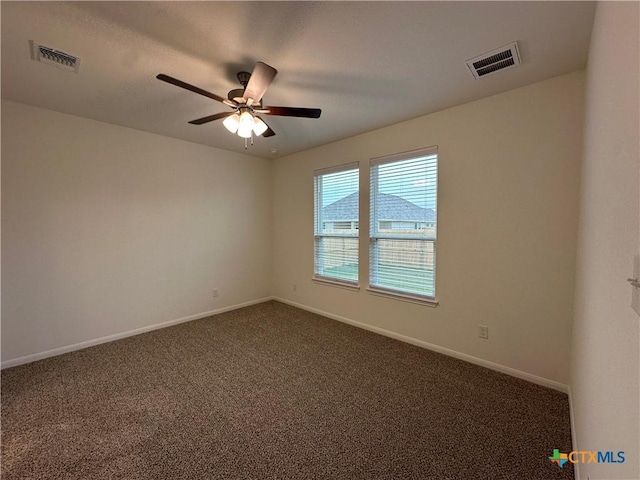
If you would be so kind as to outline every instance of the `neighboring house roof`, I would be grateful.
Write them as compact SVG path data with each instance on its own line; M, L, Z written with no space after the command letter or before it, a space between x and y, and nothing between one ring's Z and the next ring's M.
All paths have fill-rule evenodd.
M379 220L384 221L435 222L436 215L433 209L421 207L398 196L389 194L380 193L378 197L379 201ZM358 219L358 191L322 208L323 220L328 221L354 221Z
M322 208L322 216L324 221L354 221L358 219L358 192L355 192Z

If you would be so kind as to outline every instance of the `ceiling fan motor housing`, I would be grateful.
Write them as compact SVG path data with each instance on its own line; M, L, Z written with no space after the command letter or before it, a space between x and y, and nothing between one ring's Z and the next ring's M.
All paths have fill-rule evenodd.
M244 98L243 100L245 90L248 83L251 77L251 73L245 71L237 72L237 78L240 83L243 87L239 89L234 89L228 92L228 99L234 101L241 103L244 103Z
M238 98L243 98L244 92L244 88L239 88L241 89L234 89L228 92L228 99L230 100L234 100Z

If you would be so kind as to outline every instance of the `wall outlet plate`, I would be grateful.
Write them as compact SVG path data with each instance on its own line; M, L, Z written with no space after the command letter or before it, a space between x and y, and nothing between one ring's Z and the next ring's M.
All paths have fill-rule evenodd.
M488 329L489 328L488 326L478 325L479 331L479 337L484 339L488 339L489 334Z
M631 306L638 316L640 316L640 288L636 288L632 286L632 297ZM640 255L634 255L634 262L633 273L632 278L636 279L640 279Z

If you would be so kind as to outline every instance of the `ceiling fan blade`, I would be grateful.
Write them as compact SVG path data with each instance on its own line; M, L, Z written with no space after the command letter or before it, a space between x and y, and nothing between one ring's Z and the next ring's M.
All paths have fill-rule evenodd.
M267 130L260 136L264 137L268 137L275 136L276 134L261 117L257 116L256 117L258 118L267 126Z
M276 69L262 62L257 62L254 68L248 83L245 89L243 97L247 102L248 105L257 104L259 103L265 92L278 72Z
M213 121L220 119L225 118L234 114L236 112L222 112L224 113L220 113L208 116L194 120L188 122L188 123L196 125L200 125Z
M276 134L270 127L261 135L264 137L268 137L275 136Z
M155 77L160 80L177 86L198 94L199 94L228 105L236 108L237 104L229 100L195 86L192 85L165 74L159 74Z
M260 109L255 111L271 115L282 116L300 117L307 118L319 118L321 114L321 109L311 108L290 107L272 106L265 106Z

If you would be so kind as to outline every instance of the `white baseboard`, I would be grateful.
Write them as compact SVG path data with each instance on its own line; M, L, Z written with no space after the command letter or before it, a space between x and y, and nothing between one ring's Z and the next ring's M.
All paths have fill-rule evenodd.
M8 368L67 353L97 345L171 326L264 302L274 300L348 324L414 345L478 365L550 388L570 394L569 387L564 384L466 354L387 330L360 322L344 317L278 297L266 297L239 304L188 316L177 319L87 341L21 357L4 361L0 365L1 369ZM572 405L570 400L572 432L574 432L573 414Z
M568 386L564 384L509 367L489 361L417 339L384 329L373 326L321 310L278 297L273 297L274 300L314 313L348 324L414 345L490 369L546 387L560 391L564 393L568 393Z
M254 300L218 309L200 313L144 327L99 338L86 341L71 345L8 360L2 362L0 368L3 369L12 367L63 354L101 344L137 335L183 323L203 318L252 305L272 300L274 297L265 297L263 298Z
M572 446L572 451L579 451L577 443L577 434L575 426L574 409L572 394L571 385L568 385L568 392L567 390L570 413L570 423ZM574 464L574 478L578 480L580 479L580 466L579 462Z

